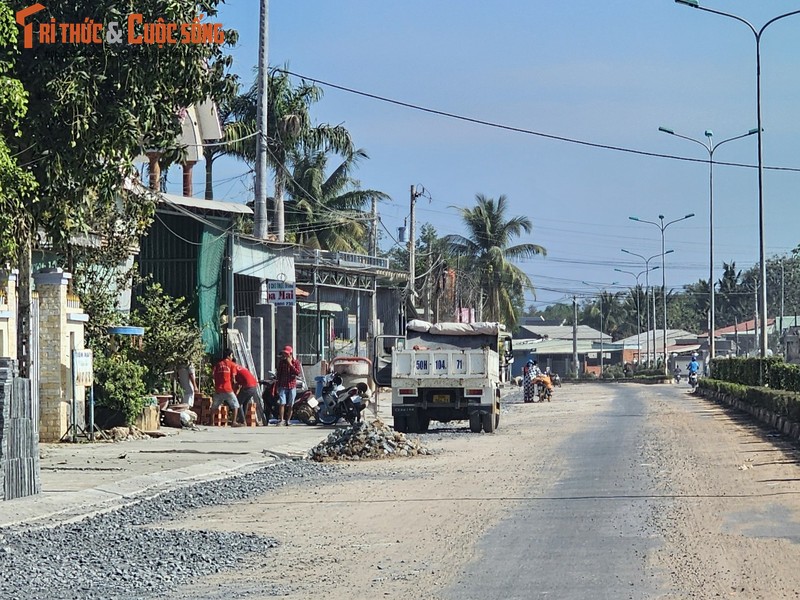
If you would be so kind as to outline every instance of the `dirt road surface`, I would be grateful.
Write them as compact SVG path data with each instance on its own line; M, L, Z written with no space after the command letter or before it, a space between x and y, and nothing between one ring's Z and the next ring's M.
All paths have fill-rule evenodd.
M555 598L774 599L800 597L800 471L796 447L736 413L691 395L684 386L586 385L559 388L552 403L522 404L518 390L506 396L500 429L493 435L467 433L466 424L444 427L422 436L424 444L435 451L433 456L341 464L341 476L294 485L244 504L205 510L159 527L253 532L276 538L280 544L265 556L253 556L237 571L199 578L195 584L167 597L177 599L269 598L350 600L364 598Z

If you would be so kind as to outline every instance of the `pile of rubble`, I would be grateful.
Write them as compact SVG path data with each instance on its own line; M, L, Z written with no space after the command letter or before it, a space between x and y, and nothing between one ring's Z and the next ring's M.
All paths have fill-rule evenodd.
M374 459L393 457L405 457L430 454L428 450L422 446L418 439L407 438L403 433L397 432L378 419L369 423L363 422L331 432L328 438L310 450L308 458L320 462L326 461Z

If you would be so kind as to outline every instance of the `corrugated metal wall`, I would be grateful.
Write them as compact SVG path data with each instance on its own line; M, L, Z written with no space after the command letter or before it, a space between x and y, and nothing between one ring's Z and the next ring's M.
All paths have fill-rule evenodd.
M139 259L140 271L142 275L150 275L153 281L160 283L167 294L174 297L184 297L190 304L195 301L197 285L197 261L203 225L199 221L180 216L158 213L151 227L149 235L141 239Z
M320 300L324 302L333 302L338 304L343 308L343 312L334 314L334 332L336 337L349 339L349 332L348 317L356 315L358 303L356 293L357 291L320 286ZM377 318L382 324L382 333L388 335L399 335L400 329L400 310L402 303L402 290L394 288L377 288ZM361 291L359 323L361 340L367 339L371 306L371 293ZM313 303L316 301L312 289L307 289L313 293L306 301Z

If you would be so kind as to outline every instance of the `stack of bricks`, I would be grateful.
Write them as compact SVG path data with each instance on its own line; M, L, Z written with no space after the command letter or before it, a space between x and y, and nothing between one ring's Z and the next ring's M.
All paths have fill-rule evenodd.
M255 403L251 401L248 404L246 409L245 416L246 425L250 427L255 427L258 421L257 416Z
M41 490L38 434L35 422L36 411L32 401L30 380L17 377L17 362L9 358L0 358L0 500L8 500L38 494Z
M210 426L212 423L212 413L211 409L212 405L212 398L202 394L196 394L192 408L192 409L197 415L197 424L205 426Z
M228 423L228 408L226 404L221 404L217 409L212 411L212 425L215 426L225 427Z

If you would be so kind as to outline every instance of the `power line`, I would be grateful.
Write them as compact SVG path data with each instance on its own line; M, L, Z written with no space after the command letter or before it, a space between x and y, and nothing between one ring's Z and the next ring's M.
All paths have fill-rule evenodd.
M644 156L689 162L709 164L710 159L695 158L652 152L576 139L503 124L431 108L385 97L336 84L283 69L276 70L301 79L342 91L410 109L484 126L578 145ZM738 163L714 161L715 165L749 168L757 168L757 165ZM780 171L800 172L800 168L786 167L775 167L765 166L764 169Z

